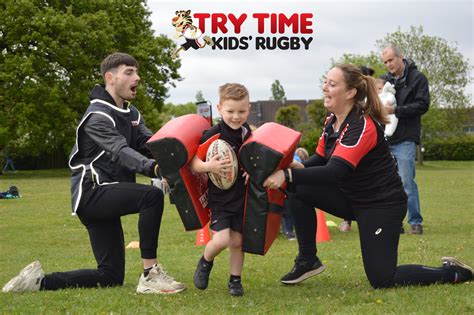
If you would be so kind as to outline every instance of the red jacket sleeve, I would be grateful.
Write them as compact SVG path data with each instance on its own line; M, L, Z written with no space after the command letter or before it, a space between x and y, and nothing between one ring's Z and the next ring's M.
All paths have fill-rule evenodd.
M342 131L341 140L337 143L334 151L331 157L337 157L347 162L352 168L356 168L362 158L377 145L377 131L375 123L372 118L364 116L358 121L352 125L349 125Z

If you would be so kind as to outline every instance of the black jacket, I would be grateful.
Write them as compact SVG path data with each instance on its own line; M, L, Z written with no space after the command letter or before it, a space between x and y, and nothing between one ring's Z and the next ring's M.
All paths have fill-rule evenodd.
M336 118L333 113L327 119L316 149L316 153L303 163L306 167L302 169L292 169L293 185L337 185L352 203L353 207L367 209L378 208L382 205L406 203L407 198L402 185L395 161L391 153L382 128L376 121L369 116L360 115L354 107L346 117L337 133L333 128Z
M209 206L213 212L222 211L237 213L243 213L244 209L244 204L246 192L245 180L243 176L243 172L239 165L236 181L233 186L226 190L222 190L213 184L211 180L208 181L209 193ZM205 143L212 143L214 140L219 139L226 141L233 149L237 158L241 145L251 136L251 131L249 126L246 122L237 131L229 127L223 120L204 132L200 140L200 145L204 146L199 150L198 157L205 161L204 151L203 148L206 148L206 153L208 145L202 145Z
M393 135L387 139L391 145L405 141L411 141L419 144L421 131L421 116L428 111L430 100L428 81L424 74L417 70L415 63L408 59L404 59L405 67L403 76L399 78L395 78L390 72L385 75L384 79L395 85L397 106L395 109L395 116L399 119L397 128Z
M126 101L123 109L116 106L115 102L108 92L100 85L96 85L90 95L91 102L76 130L76 142L72 150L69 160L69 166L72 171L71 181L72 203L73 214L77 210L83 190L91 185L83 185L90 180L97 185L115 184L121 182L135 182L135 173L141 173L145 175L152 175L156 161L145 156L152 156L145 145L152 134L145 126L144 122L138 110Z

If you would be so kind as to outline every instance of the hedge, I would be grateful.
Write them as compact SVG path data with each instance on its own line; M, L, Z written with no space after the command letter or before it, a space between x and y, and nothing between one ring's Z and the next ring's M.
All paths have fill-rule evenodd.
M423 143L423 147L425 148L424 157L425 160L474 160L474 135L466 135L462 136L443 138L439 138L427 140Z

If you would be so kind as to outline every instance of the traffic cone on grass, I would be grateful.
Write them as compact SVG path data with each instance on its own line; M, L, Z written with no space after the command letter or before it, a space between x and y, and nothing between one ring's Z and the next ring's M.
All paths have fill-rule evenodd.
M209 223L207 223L204 227L199 230L198 231L196 237L196 246L204 246L209 242L211 238L210 239Z
M317 227L316 238L316 242L323 242L330 241L330 236L328 228L326 222L324 212L319 209L316 209L317 219Z

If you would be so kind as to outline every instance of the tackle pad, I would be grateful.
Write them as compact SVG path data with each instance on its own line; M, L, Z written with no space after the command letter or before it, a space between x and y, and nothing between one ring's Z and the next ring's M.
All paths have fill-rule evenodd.
M239 161L246 172L250 175L250 179L246 194L243 233L243 251L256 254L264 255L268 250L279 233L281 217L285 199L285 193L281 190L265 189L262 184L274 171L288 167L293 160L294 154L301 137L301 133L276 123L266 123L253 132L249 139L242 145L239 154Z
M208 187L207 183L208 179L207 174L203 173L196 173L190 170L190 163L194 156L199 146L199 142L203 132L211 127L209 122L202 117L196 114L189 114L172 119L168 122L148 140L147 145L158 164L162 175L168 182L170 186L170 201L175 204L186 231L199 229L206 225L209 220L210 214L210 210L208 206Z

